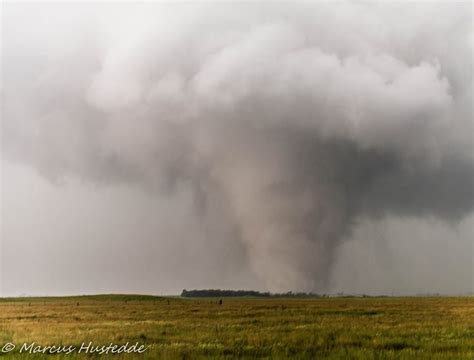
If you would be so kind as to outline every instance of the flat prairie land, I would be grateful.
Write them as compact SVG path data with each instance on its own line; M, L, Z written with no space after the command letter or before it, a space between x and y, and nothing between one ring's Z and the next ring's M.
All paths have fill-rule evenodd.
M193 299L119 295L59 298L34 298L0 299L0 355L0 359L97 359L358 359L474 359L474 297L386 297L293 299L223 298L223 304L219 306L218 299ZM79 353L76 349L91 342L96 346L143 344L149 348L143 353L117 354ZM32 351L50 345L75 347L71 354L50 355ZM1 349L11 342L16 348L9 352ZM33 344L24 351L20 347Z

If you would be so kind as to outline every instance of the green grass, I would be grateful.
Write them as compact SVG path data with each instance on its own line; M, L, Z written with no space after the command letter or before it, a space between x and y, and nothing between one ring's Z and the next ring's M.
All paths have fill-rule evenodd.
M150 347L144 354L109 355L95 356L75 353L61 358L70 359L112 358L117 359L253 359L257 358L284 359L474 359L474 297L344 298L294 299L223 299L223 305L219 305L216 299L191 299L122 295L102 295L77 297L2 299L0 303L0 347L9 342L19 345L32 342L43 345L74 345L79 347L82 342L92 341L97 345L133 343L138 342ZM57 355L23 354L15 352L0 355L0 359L52 359L62 357Z

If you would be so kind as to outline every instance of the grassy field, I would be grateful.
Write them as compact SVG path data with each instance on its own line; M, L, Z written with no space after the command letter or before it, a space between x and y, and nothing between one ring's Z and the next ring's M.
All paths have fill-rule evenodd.
M215 299L191 299L117 295L88 297L0 299L0 347L10 342L17 346L12 352L0 354L0 359L52 359L56 358L75 359L105 358L124 359L222 359L229 358L322 359L474 359L474 297L456 298L435 297L429 298L331 298L309 299L224 299L220 306ZM96 345L137 343L149 346L145 353L104 355L90 354L51 355L19 353L21 344L77 346L91 341Z

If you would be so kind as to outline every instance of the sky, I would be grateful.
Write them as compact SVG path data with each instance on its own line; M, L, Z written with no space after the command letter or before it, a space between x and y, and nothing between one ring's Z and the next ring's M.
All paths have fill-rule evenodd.
M250 289L277 292L296 291L364 294L464 294L474 291L474 155L472 103L472 3L361 3L357 2L281 3L17 3L2 3L1 139L0 296L116 293L178 294L183 289L207 288Z

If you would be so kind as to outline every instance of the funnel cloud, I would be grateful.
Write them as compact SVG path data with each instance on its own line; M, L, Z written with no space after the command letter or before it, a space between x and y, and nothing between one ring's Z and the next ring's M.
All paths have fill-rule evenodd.
M2 281L5 294L56 294L94 292L174 293L184 288L248 288L278 292L291 291L374 293L465 293L473 290L472 239L474 232L474 168L472 100L472 12L470 3L348 3L104 4L6 3L2 15L2 154L3 170Z

